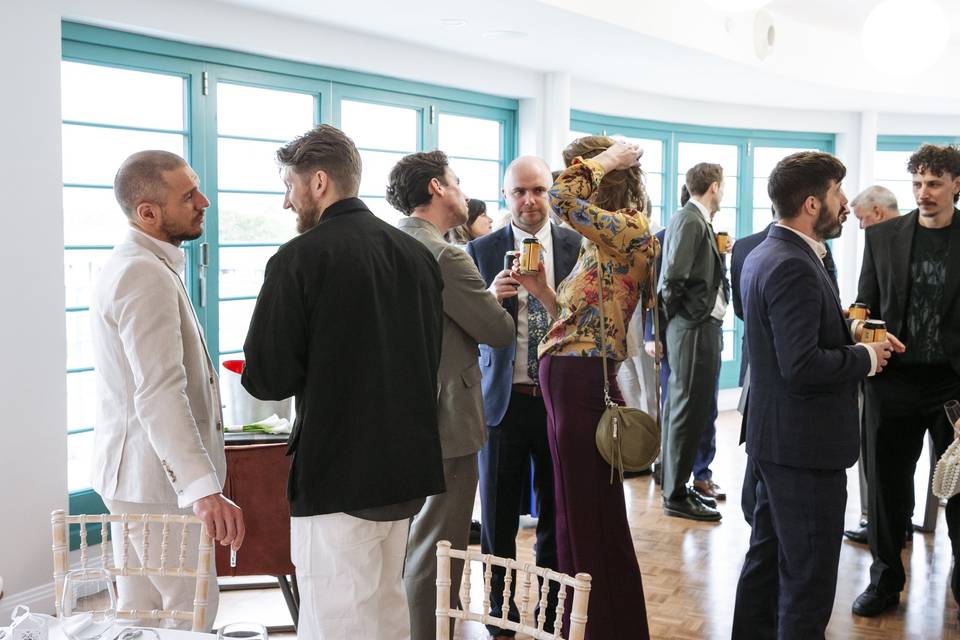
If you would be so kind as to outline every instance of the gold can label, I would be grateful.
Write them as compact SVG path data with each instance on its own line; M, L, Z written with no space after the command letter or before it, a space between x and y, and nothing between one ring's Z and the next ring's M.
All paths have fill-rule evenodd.
M850 319L867 320L869 313L869 309L864 303L855 303L850 306L848 311Z
M718 249L721 254L725 253L730 250L731 242L730 235L726 232L718 232L716 235L716 240Z
M866 343L883 342L886 338L886 331L885 322L873 320L865 322L861 336L861 342Z
M538 240L534 238L528 238L523 241L520 259L520 265L519 272L525 274L538 272L541 259L541 246Z

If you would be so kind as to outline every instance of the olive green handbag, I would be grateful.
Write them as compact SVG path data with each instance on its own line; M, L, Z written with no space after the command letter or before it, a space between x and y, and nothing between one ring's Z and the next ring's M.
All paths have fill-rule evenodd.
M602 364L604 381L604 398L605 408L596 430L596 445L601 456L611 467L610 484L614 482L614 470L618 471L622 482L624 471L641 471L650 467L659 455L661 444L660 405L660 348L655 349L655 378L657 413L656 420L642 410L618 405L610 399L606 351L607 344L605 318L603 307L603 267L596 250L598 277ZM659 346L659 311L657 299L655 270L651 264L649 289L654 299L654 328L655 344Z

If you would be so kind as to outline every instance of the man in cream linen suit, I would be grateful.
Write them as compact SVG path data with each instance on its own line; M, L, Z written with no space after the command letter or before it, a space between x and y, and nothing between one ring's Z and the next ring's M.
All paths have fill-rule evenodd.
M429 497L411 524L404 573L404 579L410 613L412 640L433 640L436 629L436 542L447 539L455 549L466 549L479 477L477 455L486 438L477 343L488 344L495 348L507 347L514 339L514 321L488 290L471 258L463 251L445 241L443 233L467 221L467 201L443 151L409 154L399 161L391 171L387 191L387 201L407 216L399 221L398 227L424 244L437 260L443 279L443 338L438 375L439 389L438 416L446 492ZM462 562L452 565L451 607L458 608Z
M245 533L241 510L221 494L225 465L218 379L181 277L184 261L180 243L201 236L207 199L199 190L197 176L181 157L162 151L141 151L127 158L115 177L114 192L131 228L125 240L115 247L98 280L90 307L97 383L97 413L92 484L112 513L195 514L202 518L209 533L222 544L238 549ZM195 583L184 578L118 578L119 608L143 610L193 610ZM140 566L143 553L141 524L130 523L131 546L128 552L130 566ZM157 567L163 525L151 525L150 538L155 542L147 564ZM218 607L216 582L211 585L207 624L211 628ZM190 532L189 563L195 567L200 530ZM120 559L119 526L114 525L114 554ZM179 540L179 527L173 528L170 540Z

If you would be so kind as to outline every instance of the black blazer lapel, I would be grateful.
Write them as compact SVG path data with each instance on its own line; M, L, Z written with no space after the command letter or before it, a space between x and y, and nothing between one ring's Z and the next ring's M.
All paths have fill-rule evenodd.
M898 317L904 322L906 321L906 307L910 281L910 264L913 236L917 225L918 212L914 211L898 219L895 224L899 227L889 237L889 252L890 266L892 275L893 293L897 301L896 307Z
M950 235L945 280L945 287L941 310L941 317L946 319L948 310L960 291L960 210L955 209Z

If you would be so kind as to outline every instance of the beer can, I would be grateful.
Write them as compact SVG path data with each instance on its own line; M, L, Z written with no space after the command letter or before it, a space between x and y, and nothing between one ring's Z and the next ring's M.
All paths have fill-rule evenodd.
M504 258L504 270L513 270L513 263L515 259L519 259L521 252L513 250L506 252Z
M721 254L725 253L730 250L731 242L729 233L721 231L716 234L716 238L718 250Z
M867 320L864 324L860 341L866 343L883 342L886 338L886 329L885 322L880 320Z
M523 274L535 273L539 271L539 267L541 260L541 245L536 238L528 238L523 240L519 271Z
M865 303L856 302L849 306L849 318L866 321L869 315L869 309Z

